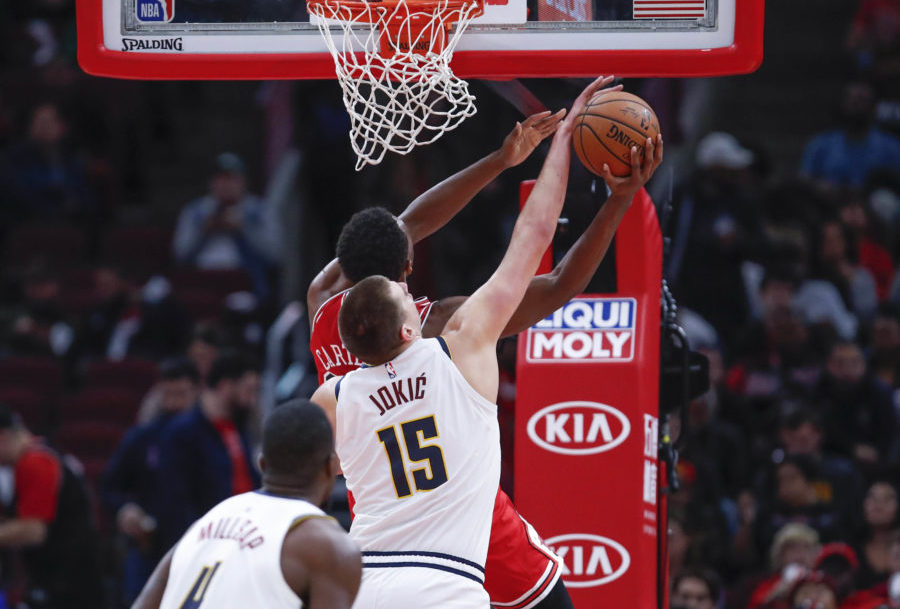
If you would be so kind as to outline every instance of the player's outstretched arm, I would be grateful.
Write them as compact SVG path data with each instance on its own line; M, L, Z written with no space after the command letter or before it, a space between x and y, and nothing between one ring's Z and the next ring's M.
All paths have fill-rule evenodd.
M434 186L411 202L399 217L411 240L416 243L440 229L471 201L474 196L506 169L521 164L544 139L555 132L566 113L564 109L554 113L547 111L532 115L516 125L506 137L501 147L473 164Z
M603 177L612 192L587 229L551 272L532 279L519 306L503 331L503 336L516 334L549 315L585 289L605 256L616 230L638 191L645 185L662 162L663 154L662 136L658 135L655 141L648 137L646 143L646 155L642 155L634 146L631 150L631 176L621 178L612 175L608 165L604 164Z
M584 290L605 256L614 235L625 213L630 207L634 196L647 182L661 163L663 156L663 144L661 134L654 142L648 138L647 145L648 155L642 158L635 150L632 154L632 174L625 178L618 178L612 175L606 164L603 176L610 188L611 194L590 225L565 256L550 273L534 277L529 284L522 301L502 332L502 336L509 336L524 330L554 311ZM430 337L439 335L450 317L467 299L463 295L441 299L434 303L423 330L423 336Z
M309 400L323 409L334 433L336 433L336 416L337 400L335 390L337 383L341 377L332 377L321 384L311 396Z
M350 609L358 592L362 571L361 553L358 547L335 521L329 518L311 518L302 522L287 534L282 546L281 565L285 581L303 601L303 606L312 609Z
M534 114L521 123L517 123L499 149L436 185L415 199L400 215L401 224L414 244L438 230L457 214L481 190L504 170L517 165L524 161L544 139L555 132L565 114L565 109L553 114L548 111ZM313 280L307 291L307 306L311 327L315 313L328 298L352 286L352 282L344 275L337 259L333 259Z
M590 84L575 101L567 119L563 121L555 133L551 147L533 190L517 220L509 246L498 268L488 281L480 288L456 311L447 324L444 334L457 366L473 387L489 400L495 401L497 388L496 359L494 353L494 346L519 304L536 270L544 251L550 244L565 197L571 149L571 137L575 119L592 95L612 82L613 77L601 77Z
M168 580L169 572L172 558L175 548L173 547L164 557L159 563L137 598L132 605L130 609L159 609L163 596Z

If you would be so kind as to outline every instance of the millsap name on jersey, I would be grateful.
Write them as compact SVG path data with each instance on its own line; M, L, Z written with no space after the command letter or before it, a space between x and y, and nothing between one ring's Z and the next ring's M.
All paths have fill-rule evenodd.
M634 356L634 349L637 303L634 298L576 298L527 330L527 361L540 363L547 362L598 362L631 361Z

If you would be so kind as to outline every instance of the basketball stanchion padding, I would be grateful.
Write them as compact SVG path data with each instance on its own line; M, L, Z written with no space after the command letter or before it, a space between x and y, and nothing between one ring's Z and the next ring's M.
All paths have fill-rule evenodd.
M636 95L620 91L608 93L601 92L592 98L578 118L573 134L573 145L578 157L588 170L600 176L605 162L613 174L620 177L631 175L630 149L635 146L642 155L647 137L655 140L660 131L658 119L649 104Z
M468 84L454 75L450 67L453 52L468 24L484 10L479 0L385 0L378 2L339 0L308 0L309 12L319 18L317 24L335 61L337 77L343 91L343 101L351 119L350 139L357 157L356 170L380 163L387 150L404 155L417 146L431 143L476 112L474 96L469 93ZM331 28L338 25L343 36L335 35Z

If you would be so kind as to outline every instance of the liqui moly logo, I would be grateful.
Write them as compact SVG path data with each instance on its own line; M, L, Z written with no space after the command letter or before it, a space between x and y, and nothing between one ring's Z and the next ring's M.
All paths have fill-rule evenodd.
M575 533L557 536L544 541L555 552L562 562L562 570L561 577L568 588L580 588L601 586L620 578L630 567L630 556L625 547L610 538L596 535Z
M570 401L552 405L544 408L532 415L527 424L527 432L530 439L539 446L554 453L569 455L586 455L600 453L611 450L625 441L629 434L631 426L627 417L614 407L601 403L586 401Z
M527 337L527 362L565 362L569 363L588 362L631 361L634 356L634 348L637 302L632 298L584 298L574 299L529 329Z
M175 0L136 0L135 7L135 15L138 21L155 23L164 22L170 22L174 17L174 8Z

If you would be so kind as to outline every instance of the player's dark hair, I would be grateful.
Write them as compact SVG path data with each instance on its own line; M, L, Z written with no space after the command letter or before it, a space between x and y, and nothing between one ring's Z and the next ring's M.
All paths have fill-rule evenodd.
M359 359L368 363L379 363L400 344L399 331L402 324L402 310L390 296L391 282L385 277L380 275L365 278L354 286L343 300L338 319L339 334L346 347Z
M249 358L234 350L223 350L214 360L207 378L207 383L209 387L216 388L219 383L224 380L230 380L234 381L239 379L248 372L255 371L256 368Z
M305 399L295 399L276 406L264 421L262 433L262 451L265 464L265 475L296 479L297 483L301 485L312 482L320 468L327 462L334 450L332 428L323 410L318 405Z
M199 383L200 378L198 370L195 364L189 358L182 356L167 359L161 362L159 367L161 380L177 380L186 378L193 383Z
M721 581L716 573L709 569L697 567L688 567L681 571L673 578L671 588L673 591L677 590L681 582L686 579L697 579L703 582L706 586L710 595L712 602L717 605L721 591Z
M371 207L354 214L342 229L337 245L337 257L345 275L354 283L372 275L382 275L393 280L399 280L403 274L406 263L409 258L409 242L406 234L399 225L396 218L383 207Z

